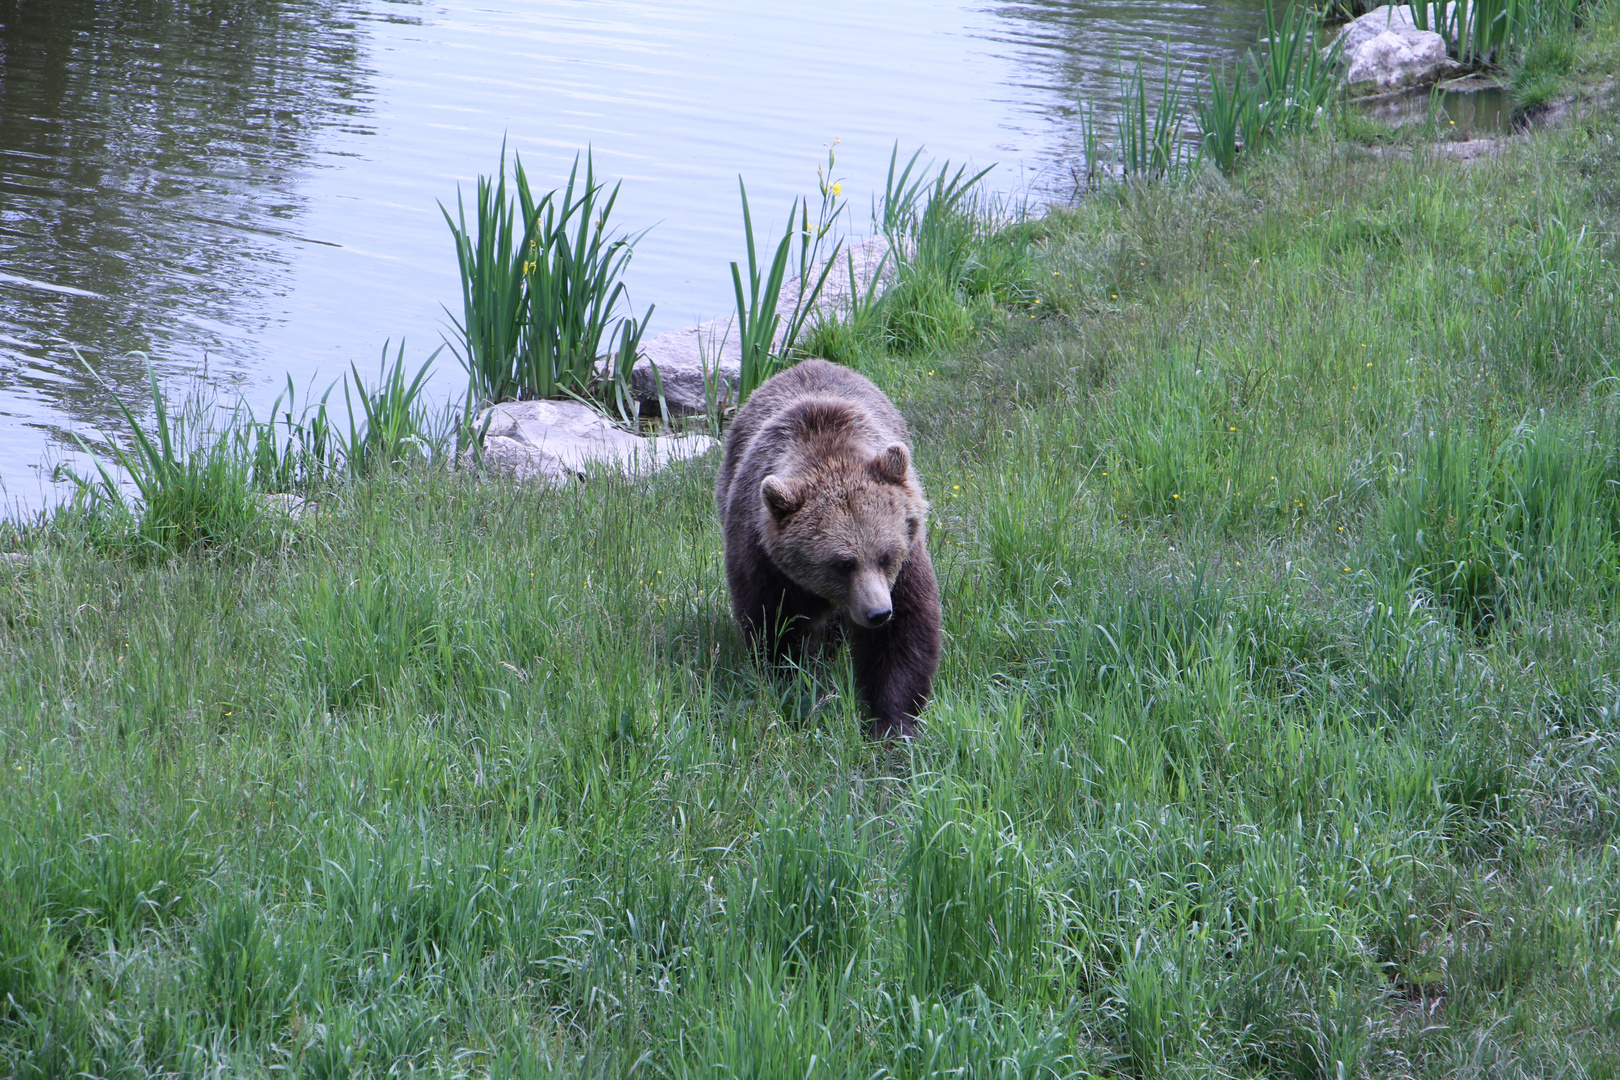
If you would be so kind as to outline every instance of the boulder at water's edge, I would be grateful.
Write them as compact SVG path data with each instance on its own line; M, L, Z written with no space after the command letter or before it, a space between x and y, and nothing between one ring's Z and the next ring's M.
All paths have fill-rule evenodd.
M1434 31L1418 29L1408 6L1390 5L1375 9L1345 25L1337 38L1348 92L1353 96L1372 96L1394 93L1427 85L1458 72L1461 67L1448 56L1443 37Z
M655 471L673 462L699 456L719 443L705 435L638 436L617 426L587 405L570 401L537 400L501 403L486 410L476 421L475 431L488 424L482 447L482 466L521 481L536 481L558 486L585 475L592 465L634 475ZM463 453L463 465L472 464L471 453Z

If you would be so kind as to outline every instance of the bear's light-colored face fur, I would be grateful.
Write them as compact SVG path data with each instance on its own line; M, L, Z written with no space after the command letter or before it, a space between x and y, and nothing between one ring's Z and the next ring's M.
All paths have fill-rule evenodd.
M908 556L923 539L928 504L908 474L910 459L905 445L895 442L866 462L837 461L820 463L798 476L769 475L761 483L761 495L769 516L762 541L773 562L797 585L831 602L859 626L872 627L886 623L891 613L890 592Z

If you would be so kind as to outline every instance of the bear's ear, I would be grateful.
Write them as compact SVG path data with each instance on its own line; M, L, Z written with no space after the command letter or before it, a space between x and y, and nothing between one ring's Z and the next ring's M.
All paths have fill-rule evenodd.
M775 519L783 519L795 512L802 504L802 493L797 484L773 474L765 477L761 483L761 496Z
M889 445L872 459L869 466L871 471L879 479L896 485L905 481L910 462L909 452L904 444L896 442Z

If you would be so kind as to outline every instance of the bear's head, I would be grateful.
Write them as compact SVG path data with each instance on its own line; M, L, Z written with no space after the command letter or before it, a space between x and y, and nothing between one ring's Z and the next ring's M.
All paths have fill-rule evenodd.
M928 503L910 473L910 456L906 446L896 441L869 458L838 458L820 463L795 476L769 474L761 481L761 496L768 516L762 541L771 559L794 583L841 608L857 626L872 628L886 624L892 615L891 590L905 562L923 542Z

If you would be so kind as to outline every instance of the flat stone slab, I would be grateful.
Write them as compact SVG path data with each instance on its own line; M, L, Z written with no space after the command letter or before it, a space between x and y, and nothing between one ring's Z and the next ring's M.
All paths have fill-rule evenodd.
M588 406L572 401L540 400L497 404L481 413L475 424L479 430L488 421L482 449L483 468L525 482L543 482L558 487L585 476L591 468L607 468L629 475L641 475L662 469L673 462L699 457L720 443L706 435L644 437L625 431ZM472 454L464 451L462 465L472 465Z
M1475 73L1458 78L1443 80L1436 85L1444 92L1465 94L1507 89L1502 81L1492 76Z
M720 407L735 403L740 375L740 347L731 314L689 328L667 332L642 343L640 356L631 373L632 393L643 404L656 405L661 384L664 400L672 416L705 413L711 381ZM875 295L892 279L894 260L888 257L889 245L881 236L847 245L833 262L814 309L821 316L833 316L847 309L852 296L863 296L876 281ZM798 303L804 283L796 278L784 283L777 308L784 324ZM819 266L810 277L819 276Z
M1409 7L1402 5L1386 5L1367 13L1345 25L1335 42L1340 48L1347 91L1353 96L1380 96L1428 85L1463 70L1448 56L1443 38L1435 31L1418 29Z

